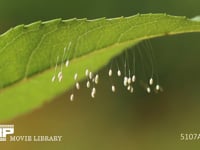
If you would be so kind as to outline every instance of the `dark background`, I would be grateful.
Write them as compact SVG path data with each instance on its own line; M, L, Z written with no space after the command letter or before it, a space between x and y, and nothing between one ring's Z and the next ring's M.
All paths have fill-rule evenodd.
M136 93L132 95L128 93L122 88L117 90L116 94L110 93L107 71L106 67L99 72L101 76L101 82L98 88L97 98L92 100L87 89L83 89L75 95L78 97L72 104L68 98L69 93L63 94L50 103L44 104L42 108L33 111L27 114L14 119L7 123L15 124L15 135L63 135L63 141L59 143L28 143L24 142L14 143L0 143L2 149L27 149L31 150L40 149L53 149L88 150L92 149L97 150L108 150L112 149L121 150L131 150L135 149L140 150L161 150L175 149L180 150L193 149L199 149L200 145L200 141L180 141L180 133L200 133L200 121L199 117L200 111L200 52L200 33L189 34L153 39L151 41L157 60L160 82L164 88L164 93L147 95L144 90L139 89ZM99 1L93 0L87 0L83 1L77 0L56 0L58 1L42 0L38 1L34 0L0 0L0 33L4 32L10 28L19 24L27 24L39 20L48 20L58 18L68 19L69 18L87 18L91 19L101 17L109 17L130 16L139 13L165 13L173 15L181 15L189 17L193 17L200 14L199 8L200 4L200 0L170 0L166 1L162 0L147 0L103 0Z

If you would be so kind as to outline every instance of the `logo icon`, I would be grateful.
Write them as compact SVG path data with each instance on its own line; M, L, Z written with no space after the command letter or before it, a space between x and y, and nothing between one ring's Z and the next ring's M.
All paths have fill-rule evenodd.
M6 141L6 139L7 135L14 134L14 125L0 125L0 141Z

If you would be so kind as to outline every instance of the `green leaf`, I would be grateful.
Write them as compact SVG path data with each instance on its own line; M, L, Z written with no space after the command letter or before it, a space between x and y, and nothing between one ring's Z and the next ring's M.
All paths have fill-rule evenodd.
M200 24L199 19L188 19L184 17L171 16L164 14L147 14L141 15L139 14L131 17L123 17L111 19L100 18L95 20L79 19L63 20L59 19L43 22L39 21L29 25L21 25L11 29L0 36L0 116L0 120L7 120L41 106L45 102L49 101L54 97L67 90L74 85L74 74L78 72L78 80L84 79L85 70L88 69L94 72L107 64L109 60L123 51L143 40L162 36L193 32L200 32ZM59 64L62 64L63 49L69 46L69 42L71 45L68 51L68 55L65 55L64 60L66 60L69 55L70 63L69 68L63 68L63 78L62 82L51 82L57 58L59 56Z

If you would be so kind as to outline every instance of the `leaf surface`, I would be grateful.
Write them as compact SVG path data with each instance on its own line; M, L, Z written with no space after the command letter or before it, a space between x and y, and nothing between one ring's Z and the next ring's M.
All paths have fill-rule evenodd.
M94 72L106 65L110 59L118 55L126 49L135 45L143 40L162 36L179 34L193 32L200 32L200 24L199 19L188 19L184 17L180 17L163 14L139 14L134 16L109 19L102 18L94 20L80 19L76 19L64 20L58 19L45 22L38 21L29 25L20 25L11 29L0 36L0 113L0 120L7 120L41 106L45 102L49 101L56 96L71 88L74 84L74 74L78 72L78 80L81 80L85 78L85 70L88 69ZM68 68L63 67L63 78L62 82L51 82L52 76L54 75L57 59L58 57L58 70L66 59L70 59L70 64ZM64 48L67 49L63 58Z

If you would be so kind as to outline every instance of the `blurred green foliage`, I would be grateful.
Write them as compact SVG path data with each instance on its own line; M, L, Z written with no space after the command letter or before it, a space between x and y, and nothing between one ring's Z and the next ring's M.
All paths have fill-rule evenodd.
M164 92L157 95L148 95L141 91L133 95L128 94L122 89L115 95L105 88L110 85L106 78L101 77L101 85L97 94L97 98L93 101L89 98L89 91L83 90L77 94L78 100L73 103L68 102L67 94L61 95L52 103L47 104L42 108L31 113L8 122L16 125L15 132L16 135L63 135L64 139L62 143L8 143L4 144L5 149L23 149L27 148L32 149L56 149L87 150L92 149L99 150L114 149L119 150L123 149L130 150L134 149L141 150L164 150L175 149L180 150L193 149L191 150L199 149L199 141L180 141L180 133L200 133L200 122L199 118L200 108L200 96L199 92L200 86L200 82L199 78L200 74L200 46L199 42L200 36L198 32L197 34L181 35L155 39L151 40L157 59L160 81L164 88ZM85 17L89 18L126 16L133 15L137 13L153 13L164 12L174 15L181 15L191 17L199 15L200 0L171 0L167 1L161 0L137 0L139 1L129 0L118 1L116 0L103 0L99 1L91 0L80 1L76 0L71 1L65 0L50 1L46 0L36 1L19 0L15 1L7 0L0 0L0 32L2 33L12 26L23 23L29 23L38 20L48 20L61 17L65 19L74 17L81 18ZM108 67L100 72L101 76L107 74Z
M200 4L199 0L171 0L167 1L161 0L127 0L83 0L85 1L77 0L56 0L58 1L52 0L53 1L47 0L19 0L15 1L11 0L0 0L0 21L1 31L5 31L8 28L19 24L28 23L38 20L48 20L56 18L64 18L64 19L77 17L78 18L86 18L84 17L91 18L108 17L130 16L138 13L160 13L158 12L165 13L175 15L183 16L192 17L199 14L199 4Z

